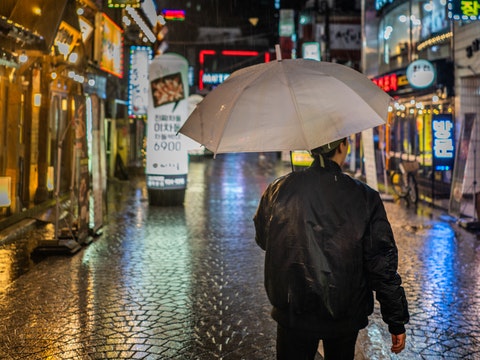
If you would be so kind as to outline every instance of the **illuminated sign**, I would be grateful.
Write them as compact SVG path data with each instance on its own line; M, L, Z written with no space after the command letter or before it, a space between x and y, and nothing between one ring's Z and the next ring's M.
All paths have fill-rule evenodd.
M177 133L186 120L189 114L189 105L188 101L189 91L187 83L188 63L186 59L177 54L169 53L154 58L148 67L149 81L147 136L146 169L147 179L147 186L150 195L152 190L174 190L185 189L187 185L188 163L188 150L182 134Z
M397 75L396 73L393 73L389 74L374 78L372 81L383 90L386 92L395 91L399 90L398 89L398 82Z
M128 6L136 8L140 7L141 3L141 0L108 0L108 7L111 8L124 8Z
M168 21L184 21L185 19L185 12L184 10L164 9L163 8L162 13L163 17Z
M284 37L288 37L292 36L295 32L295 25L294 14L295 16L294 10L290 9L282 9L280 10L279 31L279 36Z
M83 83L84 90L86 93L91 94L97 94L100 98L105 99L106 99L106 88L107 78L104 76L96 74L91 73L87 73L87 81Z
M436 72L433 64L429 61L420 59L413 62L407 67L406 74L408 80L411 86L415 88L420 89L426 88L432 85L435 79Z
M393 3L393 0L375 0L375 10L378 11L382 9L385 6L389 4Z
M199 89L202 90L206 84L217 85L224 81L230 74L222 71L205 71L206 66L205 64L208 59L213 59L216 64L220 64L228 59L228 66L223 65L235 72L235 61L236 57L250 57L254 61L251 65L258 63L259 62L254 60L262 54L258 51L240 50L224 50L220 51L212 50L201 50L199 53L199 61L200 67L198 80L199 84ZM264 62L270 62L270 54L266 51L263 55ZM242 60L243 67L250 65L246 63Z
M93 27L93 26L87 19L82 16L80 16L78 17L81 33L82 35L82 39L84 43L88 40L92 33L94 28Z
M229 73L204 73L203 72L202 79L203 84L218 85L224 82L230 75Z
M57 32L54 42L57 47L58 51L63 55L64 55L65 59L67 58L69 53L72 51L81 35L80 32L68 24L66 22L62 21Z
M141 8L143 12L143 13L151 25L155 25L157 22L157 15L156 6L154 0L143 0L141 3Z
M433 115L432 121L433 143L433 161L435 170L443 171L452 169L453 165L455 152L454 141L454 128L453 119L451 114L440 114L436 115Z
M0 177L0 207L9 207L11 204L11 177L2 177L4 176Z
M291 156L291 162L293 166L310 166L314 160L310 153L307 151L292 151Z
M129 117L146 116L148 108L148 94L149 90L148 73L148 69L149 63L152 57L152 51L151 47L133 46L130 49L130 62L129 77L128 100L128 111Z
M121 28L106 15L103 13L97 13L96 18L95 43L95 54L94 58L98 62L100 69L121 78L123 77L123 32Z
M455 20L480 20L480 3L476 0L450 0L448 3L448 18Z
M317 42L306 42L302 44L302 57L305 59L311 59L319 61L321 60L320 49L320 44Z

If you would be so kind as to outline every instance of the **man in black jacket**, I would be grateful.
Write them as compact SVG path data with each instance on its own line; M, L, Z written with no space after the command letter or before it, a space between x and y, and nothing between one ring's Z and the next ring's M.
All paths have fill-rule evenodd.
M392 230L379 194L365 184L342 173L341 168L348 152L348 142L346 138L312 150L314 161L312 166L303 171L293 172L278 179L268 186L261 199L254 219L257 243L265 252L265 286L268 297L273 306L272 317L277 321L277 359L314 359L319 341L323 341L325 360L354 359L355 345L359 330L367 326L369 316L373 311L373 290L380 305L383 320L387 325L392 338L392 352L399 353L405 348L405 325L409 320L408 307L401 279L397 272L398 254Z

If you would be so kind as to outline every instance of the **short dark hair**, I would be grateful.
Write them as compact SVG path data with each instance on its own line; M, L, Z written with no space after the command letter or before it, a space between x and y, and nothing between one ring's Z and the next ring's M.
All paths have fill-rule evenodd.
M330 159L334 156L339 145L342 143L346 144L347 140L347 137L335 141L316 148L311 151L313 154L317 154L321 155L326 158Z

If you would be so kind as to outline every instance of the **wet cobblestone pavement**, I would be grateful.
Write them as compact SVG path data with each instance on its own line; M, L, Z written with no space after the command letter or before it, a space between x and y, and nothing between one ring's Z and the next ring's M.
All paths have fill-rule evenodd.
M255 244L252 218L263 190L269 182L290 169L270 155L260 163L256 154L230 154L191 162L188 187L184 207L156 207L148 205L145 183L142 178L129 181L113 182L109 185L108 201L109 217L101 235L74 256L54 255L38 259L28 257L39 238L52 236L52 225L43 226L0 248L0 359L229 359L275 359L275 324L269 317L270 308L263 286L263 252ZM358 337L356 359L480 359L480 251L477 236L457 227L441 217L441 211L425 207L415 211L396 203L385 203L396 236L400 254L399 265L410 306L411 322L407 327L407 348L399 355L390 354L390 337L376 307L369 326Z

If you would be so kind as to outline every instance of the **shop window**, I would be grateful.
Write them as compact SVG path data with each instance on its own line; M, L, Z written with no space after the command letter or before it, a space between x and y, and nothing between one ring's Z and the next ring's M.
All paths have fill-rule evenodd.
M417 45L421 42L449 29L449 23L446 17L446 0L438 0L426 1L412 0L396 7L384 16L380 23L378 36L379 52L379 64L381 64L381 70L385 72L391 70L406 67L409 63L417 58Z

